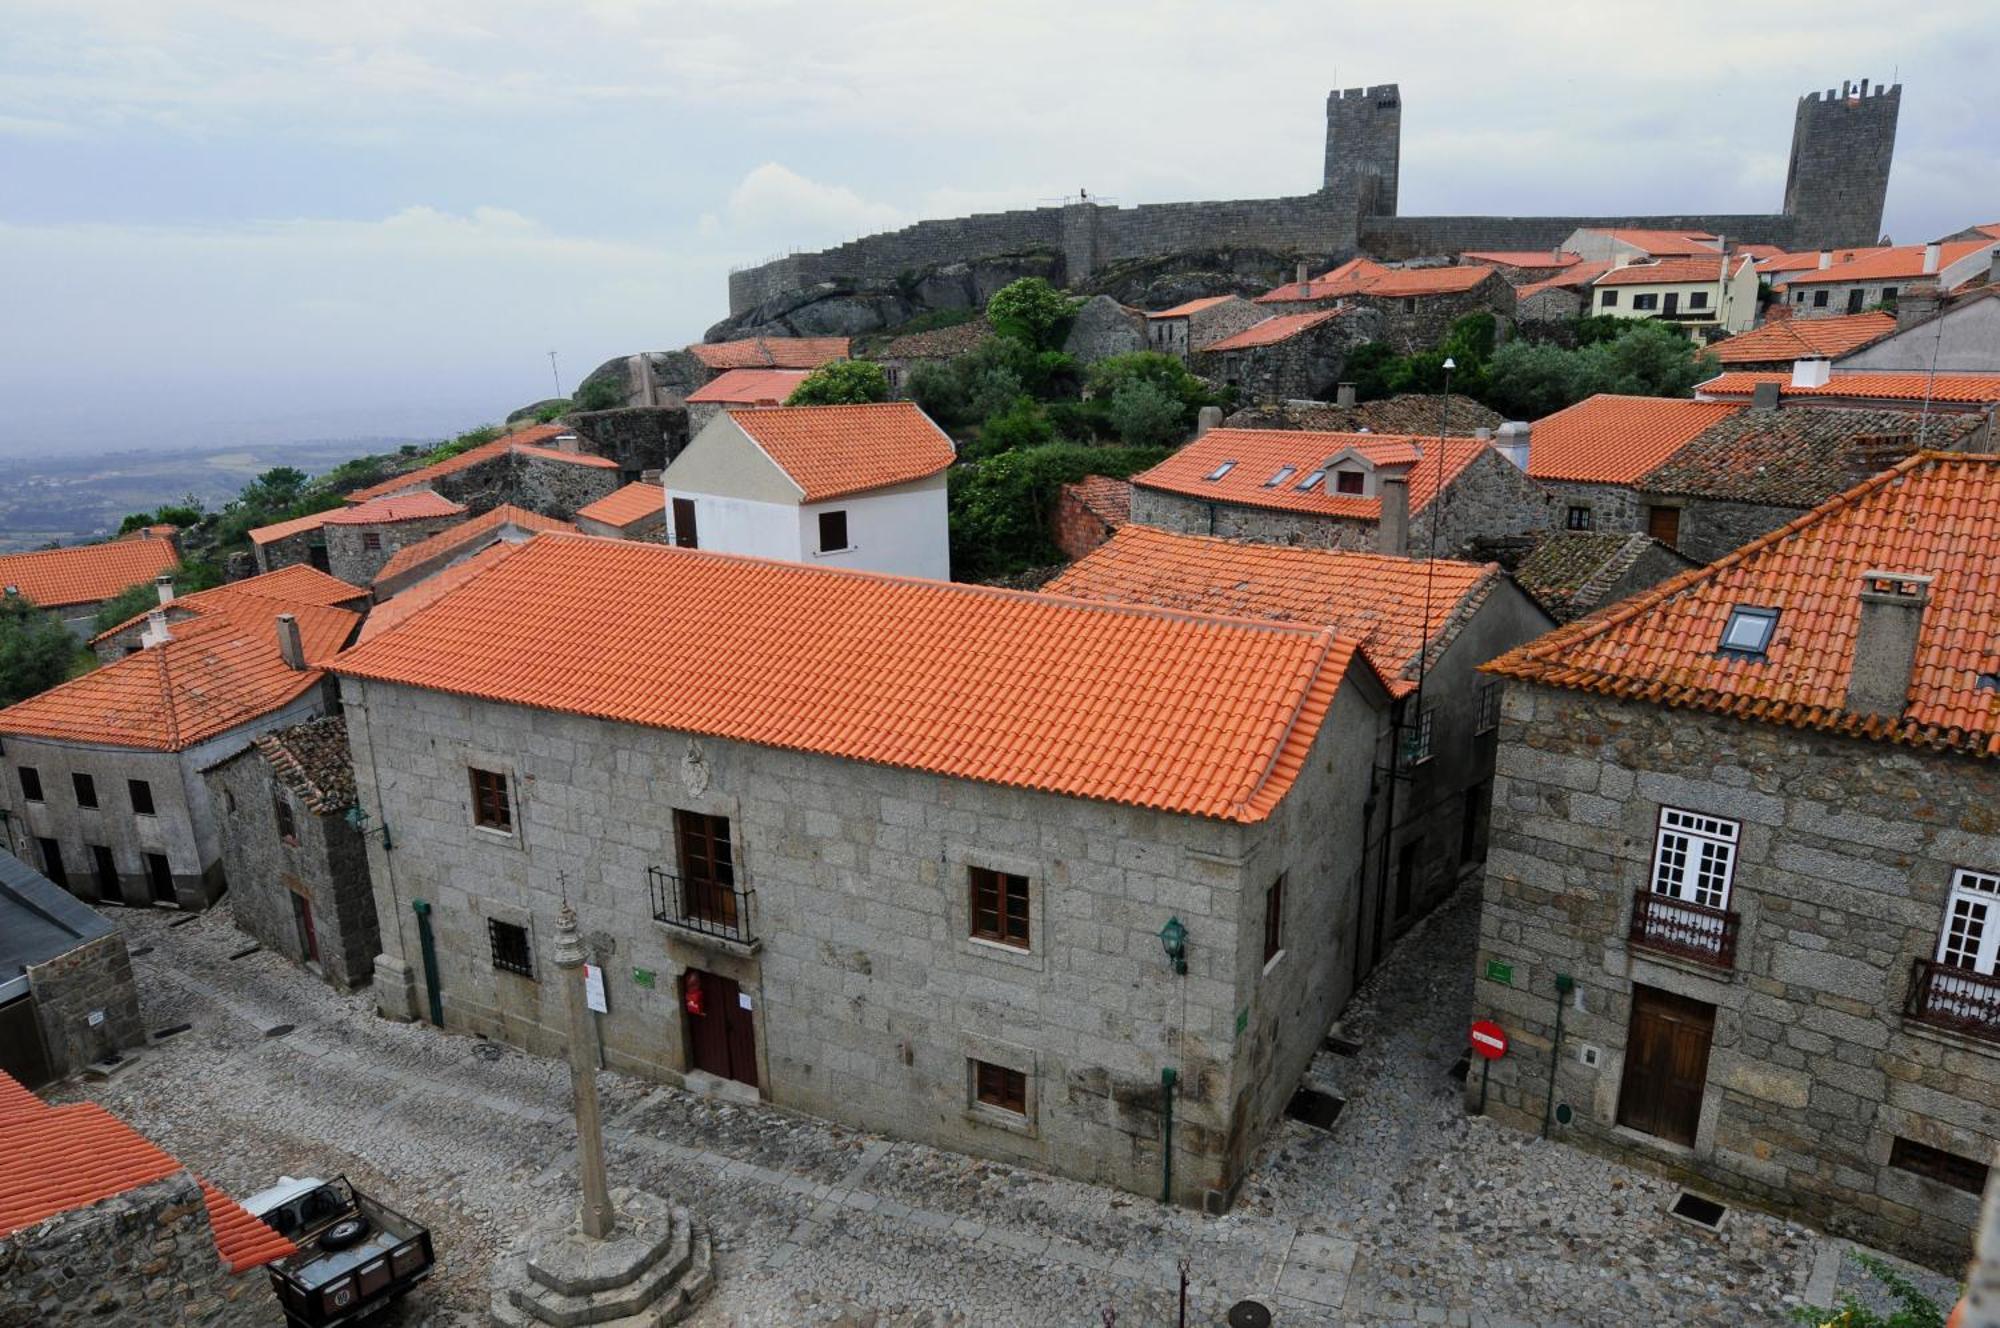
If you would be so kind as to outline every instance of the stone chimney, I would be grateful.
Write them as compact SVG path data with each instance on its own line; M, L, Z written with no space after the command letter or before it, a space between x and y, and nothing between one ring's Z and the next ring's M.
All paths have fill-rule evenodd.
M1198 411L1194 438L1200 438L1212 429L1220 425L1222 420L1222 411L1219 406L1210 405L1201 407Z
M1775 381L1761 381L1753 385L1751 408L1758 411L1775 411L1780 408L1782 385Z
M1477 426L1474 431L1474 437L1477 441L1490 443L1493 439L1493 431L1487 426Z
M1811 356L1794 360L1791 385L1796 388L1813 388L1826 386L1830 380L1831 360L1825 357Z
M1532 424L1521 421L1503 422L1492 445L1503 457L1524 472L1529 468Z
M140 640L142 648L152 648L173 640L168 624L164 608L155 608L148 613L148 624L142 633Z
M276 639L281 658L287 667L295 671L303 671L307 668L300 631L295 616L289 613L281 613L276 618Z
M156 588L159 604L163 607L172 603L175 598L175 585L173 576L169 574L162 574L156 577Z
M1863 714L1899 718L1906 709L1918 638L1932 580L1930 575L1873 570L1862 573L1860 594L1861 608L1845 702L1847 710Z
M580 437L574 432L564 432L555 436L553 441L557 450L568 454L575 455L580 453Z
M1923 252L1922 274L1931 275L1938 273L1941 257L1941 246L1939 242L1934 241L1925 244Z
M1296 282L1303 288L1309 285L1308 264L1302 260L1296 266ZM1309 293L1302 290L1302 294Z
M1337 385L1336 394L1336 405L1342 409L1353 409L1357 403L1357 388L1354 382L1342 382Z
M1896 298L1896 322L1899 329L1910 327L1927 320L1938 311L1940 303L1939 290L1935 282L1917 282L1903 288Z
M1818 270L1826 270L1832 266L1832 251L1823 249L1818 252L1817 266Z
M1408 552L1410 512L1409 493L1409 468L1405 466L1379 468L1377 472L1380 501L1377 548L1378 553L1395 556L1406 556Z

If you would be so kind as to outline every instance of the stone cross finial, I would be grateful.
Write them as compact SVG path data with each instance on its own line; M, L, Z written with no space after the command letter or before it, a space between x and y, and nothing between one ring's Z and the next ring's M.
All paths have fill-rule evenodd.
M553 959L558 967L567 970L572 970L581 966L585 957L578 928L577 917L566 896L560 904L557 914L557 928L553 951Z

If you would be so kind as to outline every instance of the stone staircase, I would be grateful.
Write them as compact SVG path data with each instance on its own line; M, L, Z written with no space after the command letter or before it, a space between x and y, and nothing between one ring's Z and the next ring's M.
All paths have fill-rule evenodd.
M611 1196L619 1218L610 1238L599 1241L581 1235L574 1220L550 1221L529 1230L495 1271L489 1321L497 1328L659 1328L684 1320L714 1285L713 1255L708 1233L686 1210L638 1190L618 1189Z

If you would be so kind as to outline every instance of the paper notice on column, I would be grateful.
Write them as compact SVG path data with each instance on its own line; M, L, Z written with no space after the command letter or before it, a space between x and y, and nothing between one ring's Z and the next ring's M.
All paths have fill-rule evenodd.
M586 963L584 970L586 993L586 1002L589 1009L599 1013L608 1013L604 972L600 966Z

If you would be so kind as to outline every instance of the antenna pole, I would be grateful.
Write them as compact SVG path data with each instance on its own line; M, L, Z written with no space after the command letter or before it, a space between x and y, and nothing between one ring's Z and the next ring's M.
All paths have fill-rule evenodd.
M550 350L547 354L551 364L551 369L556 397L560 398L562 394L559 373L557 367L557 354L556 350Z

